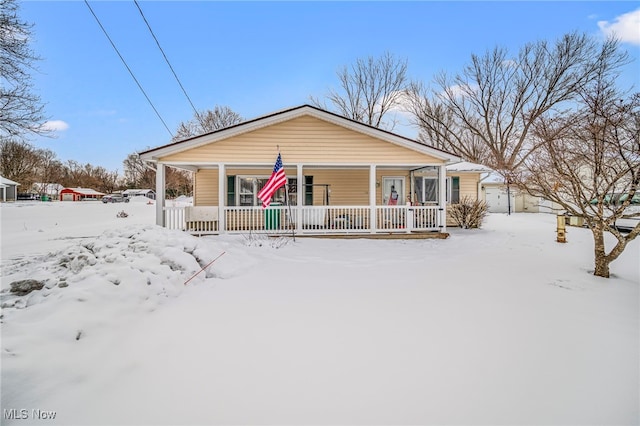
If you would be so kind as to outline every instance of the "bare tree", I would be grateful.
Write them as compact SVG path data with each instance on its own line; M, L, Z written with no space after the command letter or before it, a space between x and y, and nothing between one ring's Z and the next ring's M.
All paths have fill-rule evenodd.
M136 153L132 153L123 161L124 168L125 182L128 188L155 188L155 171L150 168Z
M341 87L340 91L331 89L326 97L337 113L353 120L376 127L391 130L395 127L395 120L386 121L388 114L392 109L400 106L403 99L408 85L407 70L407 60L398 59L388 52L379 58L369 57L365 59L357 59L351 68L345 67L337 73ZM325 103L311 96L312 104L324 109L328 109Z
M41 162L41 160L36 149L28 143L8 138L0 138L0 173L2 176L20 183L22 189L28 189L36 182L36 172Z
M167 168L166 183L166 194L170 197L176 197L180 195L191 195L193 192L193 187L192 172L184 170L169 167Z
M32 85L29 71L33 71L33 63L39 59L29 47L31 35L31 25L21 20L18 16L18 5L16 0L0 0L0 136L6 137L22 135L26 133L45 134L49 132L42 126L44 109L39 97L32 92Z
M435 78L436 89L431 90L419 83L414 83L409 93L411 111L414 115L415 123L421 130L421 139L439 148L453 152L468 160L490 166L501 174L509 185L513 180L513 174L536 147L530 135L533 124L546 114L560 115L583 87L597 78L599 68L603 63L611 70L617 69L628 62L628 54L620 51L618 41L610 39L601 44L584 34L572 33L564 36L553 44L542 41L525 45L513 60L503 48L495 48L482 56L472 55L471 62L463 71L452 78L443 73Z
M640 217L640 211L630 212L629 206L634 197L640 196L639 188L640 182L640 93L625 99L614 88L615 78L604 65L596 80L581 90L580 108L565 116L545 117L538 122L533 132L540 147L526 160L524 169L517 182L531 194L542 196L559 204L571 215L583 218L593 235L595 265L594 276L609 277L610 264L623 252L628 243L640 235L640 223L628 234L621 233L614 224L620 218ZM605 242L605 233L611 233L616 239L615 245L607 252Z
M140 159L136 152L128 156L124 163L124 169L126 186L130 188L155 188L155 170L151 169L147 163ZM166 194L170 197L174 197L180 195L187 195L192 194L193 184L192 173L188 171L171 168L167 168L166 183Z
M59 182L63 175L63 164L57 159L57 155L53 151L46 149L37 149L36 154L39 158L39 163L37 168L35 171L35 176L39 184L37 190L42 194L46 193L48 184L59 183Z
M213 110L202 111L197 113L193 119L189 121L180 123L175 135L172 140L176 141L203 134L214 131L219 129L237 124L243 121L243 118L228 107L224 106L215 106Z

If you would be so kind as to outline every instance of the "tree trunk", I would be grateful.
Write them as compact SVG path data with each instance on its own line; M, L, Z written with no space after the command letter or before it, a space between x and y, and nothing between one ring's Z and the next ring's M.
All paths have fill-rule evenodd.
M592 231L594 238L594 248L595 266L594 275L606 278L610 278L609 265L611 261L606 254L605 248L604 237L604 232L602 228L602 225L598 224Z

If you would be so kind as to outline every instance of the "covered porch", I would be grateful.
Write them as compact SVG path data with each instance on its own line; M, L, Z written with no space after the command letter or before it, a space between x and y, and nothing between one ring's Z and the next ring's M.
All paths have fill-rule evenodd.
M158 164L157 168L156 209L157 224L197 235L229 233L263 233L271 235L333 235L434 233L446 232L446 187L445 167L441 165L366 166L359 165L332 167L299 164L285 167L288 183L286 187L277 191L271 205L264 210L255 196L269 176L269 169L263 165L239 166L223 164L198 168L195 174L195 185L199 190L194 198L194 205L175 207L165 201L163 178L168 165Z
M325 235L446 233L447 165L461 160L454 155L390 132L379 129L309 105L303 105L139 153L140 157L156 169L156 224L197 234L245 233L254 232L270 234ZM165 183L167 166L194 172L194 203L188 207L173 207L165 201ZM269 209L263 209L257 195L271 175L280 152L288 184L276 192Z

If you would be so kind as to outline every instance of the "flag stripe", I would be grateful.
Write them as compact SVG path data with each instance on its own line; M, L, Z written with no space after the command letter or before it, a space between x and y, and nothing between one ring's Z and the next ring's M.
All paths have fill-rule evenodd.
M263 209L269 206L271 202L271 199L276 190L285 185L287 181L286 174L285 174L280 154L279 153L271 176L263 188L258 192L257 197L262 201Z

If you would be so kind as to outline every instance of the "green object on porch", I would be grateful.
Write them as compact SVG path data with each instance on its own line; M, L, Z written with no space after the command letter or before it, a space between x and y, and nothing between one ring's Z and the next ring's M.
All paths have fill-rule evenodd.
M267 208L265 211L265 230L275 230L279 229L280 225L280 209ZM270 206L277 207L281 206L281 203L271 203Z

